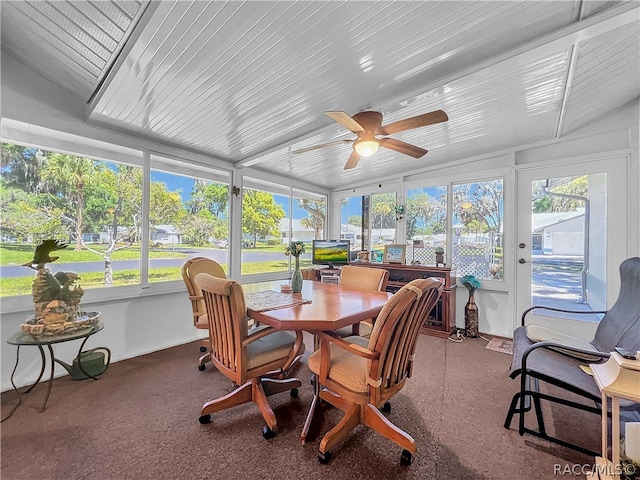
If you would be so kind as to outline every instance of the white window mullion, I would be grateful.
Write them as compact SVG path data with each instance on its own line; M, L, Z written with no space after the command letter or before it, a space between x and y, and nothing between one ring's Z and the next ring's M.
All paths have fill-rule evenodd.
M149 273L149 256L150 234L149 222L150 200L150 153L146 149L143 154L143 169L142 192L142 220L142 229L140 267L141 279L140 277L141 288L145 289L149 287L148 275Z

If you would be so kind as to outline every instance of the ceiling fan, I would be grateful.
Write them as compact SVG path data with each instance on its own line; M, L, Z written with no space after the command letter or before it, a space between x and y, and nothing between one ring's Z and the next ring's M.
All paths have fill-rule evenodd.
M353 151L344 167L344 170L354 168L362 156L367 157L375 154L380 146L417 158L424 156L428 150L386 136L416 128L447 121L448 117L444 111L438 110L432 112L412 117L382 126L382 113L374 111L363 111L351 116L341 111L329 111L324 113L329 117L357 135L356 139L351 140L347 139L330 142L296 150L291 153L298 154L321 148L342 144L353 143Z

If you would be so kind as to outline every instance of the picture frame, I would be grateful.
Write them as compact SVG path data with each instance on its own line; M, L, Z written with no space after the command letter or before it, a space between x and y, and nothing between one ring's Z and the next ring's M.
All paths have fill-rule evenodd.
M389 244L384 246L383 263L392 263L403 264L405 263L406 249L406 245L402 244Z

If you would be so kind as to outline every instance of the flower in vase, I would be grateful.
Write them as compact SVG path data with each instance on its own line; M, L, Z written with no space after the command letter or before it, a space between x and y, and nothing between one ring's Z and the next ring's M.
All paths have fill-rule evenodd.
M287 256L299 257L300 255L305 253L305 246L304 242L300 241L291 241L286 247L284 253Z
M462 276L459 282L467 288L469 292L473 292L476 289L481 287L481 283L475 276L475 275L470 274Z

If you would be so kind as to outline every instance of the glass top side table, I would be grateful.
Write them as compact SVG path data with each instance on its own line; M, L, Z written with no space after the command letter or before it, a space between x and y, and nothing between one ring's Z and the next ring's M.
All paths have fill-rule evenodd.
M52 387L55 367L55 363L62 365L75 380L90 378L97 380L99 375L106 370L110 362L111 352L107 347L99 347L85 351L82 351L89 337L99 332L104 328L104 324L98 323L91 328L66 334L48 336L44 335L36 336L21 331L14 334L7 340L8 344L17 346L16 362L11 375L11 382L14 389L19 395L29 393L42 379L47 363L44 347L45 345L49 353L50 365L50 375L48 381L47 390L41 407L39 411L41 414L45 410ZM14 376L19 363L20 346L37 346L41 356L41 369L36 381L22 393L14 383ZM71 365L55 357L52 345L79 339L83 340L79 348L78 353ZM88 368L89 361L102 360L102 365L97 368ZM20 404L20 400L9 416L13 413Z

